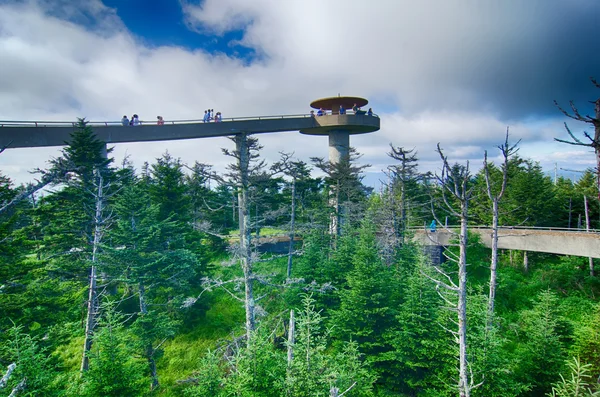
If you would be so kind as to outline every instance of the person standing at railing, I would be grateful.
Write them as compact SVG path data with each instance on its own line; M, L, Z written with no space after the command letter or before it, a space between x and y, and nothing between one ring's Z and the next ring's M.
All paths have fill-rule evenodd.
M130 122L126 115L124 115L121 121L122 125L125 126L129 126Z
M157 116L157 125L161 126L164 125L164 120L162 116Z
M131 121L131 125L134 126L140 126L141 124L141 123L137 114L134 114Z
M373 113L372 108L369 108L367 114L369 116L373 116Z
M214 109L209 109L209 120L214 120Z
M205 110L205 112L203 118L203 122L205 123L209 121L209 117L208 110Z
M346 110L343 105L340 105L339 112L340 115L345 114L346 114Z
M359 108L356 103L355 103L352 108L353 113L356 114L357 114L357 113L359 110Z
M324 114L323 108L319 108L319 110L317 112L317 116L323 116Z
M436 233L436 221L434 220L433 219L430 225L430 232L434 233L435 231Z
M221 112L217 112L215 116L215 122L220 122L222 121L222 117Z

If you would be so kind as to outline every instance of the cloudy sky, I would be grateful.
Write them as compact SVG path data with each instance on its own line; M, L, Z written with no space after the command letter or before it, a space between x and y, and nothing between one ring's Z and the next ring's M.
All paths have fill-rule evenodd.
M312 99L340 94L366 97L381 120L381 131L351 138L351 143L364 155L361 162L371 164L367 180L374 184L389 161L386 155L388 144L417 149L422 171L440 168L434 146L439 142L452 162L470 161L479 169L485 149L495 156L495 147L503 141L506 128L510 127L511 141L522 140L520 155L540 162L546 171L553 172L555 162L559 168L582 169L594 166L593 151L553 142L553 137L565 138L564 117L553 104L554 98L566 106L573 99L585 114L592 111L589 101L598 98L600 91L589 82L589 76L600 77L600 2L596 0L421 0L201 0L0 0L0 120L41 120L72 121L81 116L93 121L118 120L125 114L139 113L141 120L200 118L207 107L222 112L224 117L307 113ZM222 156L219 148L233 146L225 137L197 140L117 145L113 153L118 161L128 154L137 166L160 156L166 150L190 164L196 160L222 168L228 159ZM259 135L267 161L277 160L279 150L292 151L306 162L310 156L327 157L327 138L288 133ZM30 169L45 166L48 159L58 156L61 148L10 149L0 155L0 171L20 183L31 180ZM570 127L579 137L586 126L570 121Z

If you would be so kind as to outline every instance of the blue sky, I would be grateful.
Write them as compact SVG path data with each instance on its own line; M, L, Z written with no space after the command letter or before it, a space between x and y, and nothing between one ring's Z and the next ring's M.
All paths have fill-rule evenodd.
M560 168L581 169L594 166L594 154L585 148L556 144L552 138L565 138L564 117L553 104L555 98L565 107L571 99L584 111L591 111L590 104L600 93L589 81L590 76L600 77L600 2L593 0L507 0L502 2L381 0L370 2L355 0L206 0L199 2L180 0L84 0L0 0L0 120L73 120L80 116L95 120L118 120L124 114L138 113L143 120L199 118L207 107L223 113L224 117L306 113L312 100L337 94L363 96L381 117L382 129L375 133L352 137L351 143L363 154L362 162L370 164L367 180L376 180L390 162L386 155L389 144L417 149L422 170L440 169L434 146L439 142L452 162L469 162L479 169L485 149L493 156L509 125L513 140L522 139L520 154L539 162L549 172L557 163ZM128 154L138 166L159 157L166 150L187 163L202 161L222 170L227 162L219 149L231 145L226 139L118 145L113 152L118 161ZM260 136L265 159L275 162L279 151L292 149L300 159L327 156L327 140L291 133ZM30 169L45 166L48 159L59 154L60 148L8 150L0 156L0 170L19 182L31 180ZM586 126L569 121L571 129L580 137Z
M104 5L113 9L128 29L140 42L149 47L170 46L179 46L189 50L201 50L212 54L221 53L250 62L256 57L256 53L250 48L237 44L242 38L244 33L243 28L225 32L220 35L204 32L200 29L191 29L185 20L185 16L181 4L174 0L105 0Z

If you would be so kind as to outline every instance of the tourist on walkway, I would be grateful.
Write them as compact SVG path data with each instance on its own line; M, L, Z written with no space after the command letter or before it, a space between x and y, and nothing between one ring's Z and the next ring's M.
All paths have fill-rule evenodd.
M323 116L324 114L323 108L320 108L317 112L317 116Z
M204 117L203 116L203 121L204 123L208 122L209 118L208 110L205 110Z
M125 115L124 115L121 121L122 125L125 126L129 126L130 122L127 116Z
M140 120L139 119L137 114L134 114L131 121L131 125L136 126L140 126L141 124Z
M209 120L213 120L214 118L214 109L209 109Z
M357 105L356 103L355 103L352 108L353 113L356 114L357 114L360 109Z
M436 232L436 221L434 220L433 219L430 225L430 232Z
M222 117L221 112L217 112L215 118L215 122L220 122L222 121Z
M343 105L340 105L339 112L340 115L345 114L346 114L346 110Z
M164 120L162 116L157 116L157 125L164 125Z
M315 113L314 110L311 110L310 112L310 116L314 118L315 117Z
M373 113L372 108L369 108L367 114L369 116L373 116Z

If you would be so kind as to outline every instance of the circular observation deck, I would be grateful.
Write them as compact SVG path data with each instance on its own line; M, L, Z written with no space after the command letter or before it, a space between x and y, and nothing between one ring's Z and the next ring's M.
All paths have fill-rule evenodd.
M350 134L361 134L373 132L380 129L380 120L378 116L374 115L369 116L365 110L359 110L353 113L352 108L356 105L359 109L368 104L368 100L360 97L346 96L337 96L318 99L312 102L310 106L315 109L319 109L325 114L320 116L315 115L314 120L314 127L300 130L301 134L314 135L329 135L330 132L335 131L344 132ZM340 107L344 108L346 114L340 114Z
M332 114L334 115L314 116L314 127L310 128L301 129L300 133L308 135L327 135L332 131L344 131L352 135L368 133L376 131L380 129L380 120L378 116L373 116L349 114Z

